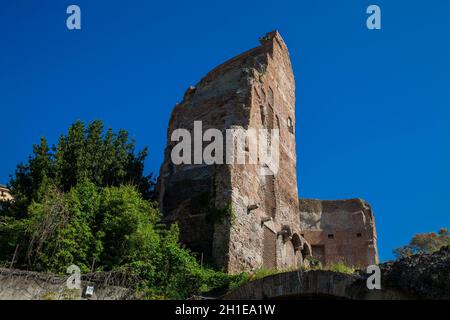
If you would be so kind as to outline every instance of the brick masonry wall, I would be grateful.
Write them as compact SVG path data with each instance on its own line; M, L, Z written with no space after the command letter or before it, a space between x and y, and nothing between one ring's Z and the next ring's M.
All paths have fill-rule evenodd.
M260 268L286 268L295 266L301 263L301 253L294 250L289 237L282 237L277 234L284 226L288 226L292 234L299 233L299 226L296 169L295 138L294 132L289 130L288 121L295 125L295 83L287 47L279 34L275 32L267 35L261 42L265 51L263 59L263 68L253 70L251 94L250 127L258 129L279 129L280 139L280 157L279 170L275 176L265 176L258 173L262 169L262 165L232 165L231 174L233 189L233 203L237 211L238 218L236 224L231 231L231 241L229 271L236 272L243 270L254 270ZM246 208L253 205L259 206L248 214ZM265 222L269 218L273 219Z
M324 264L330 264L343 262L347 265L362 268L378 263L378 257L376 241L376 234L374 217L370 205L362 199L339 200L331 201L311 199L301 199L299 208L300 210L302 233L307 241L312 247L312 255L317 257Z
M295 136L295 83L287 48L278 32L271 32L261 39L261 45L228 61L211 71L194 87L188 88L182 102L176 105L172 113L167 134L167 145L158 183L160 207L167 222L179 222L182 242L231 273L254 270L265 266L283 268L295 266L301 263L304 241L300 239L296 171ZM193 133L195 120L203 120L203 132L210 127L224 131L231 128L280 129L280 160L278 173L272 177L258 174L263 166L259 164L189 165L175 165L171 162L170 155L175 143L170 141L171 133L178 128L184 128ZM233 216L211 221L211 211L221 209L231 205Z

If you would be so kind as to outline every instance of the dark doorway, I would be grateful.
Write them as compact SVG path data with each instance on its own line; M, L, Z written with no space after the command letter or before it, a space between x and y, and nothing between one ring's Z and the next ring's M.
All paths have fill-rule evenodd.
M268 269L275 269L276 267L276 234L270 230L270 229L265 226L264 227L264 231L263 252L263 268Z
M312 248L312 256L316 258L320 261L322 265L324 265L326 264L325 255L325 246L323 245L312 245L311 250Z

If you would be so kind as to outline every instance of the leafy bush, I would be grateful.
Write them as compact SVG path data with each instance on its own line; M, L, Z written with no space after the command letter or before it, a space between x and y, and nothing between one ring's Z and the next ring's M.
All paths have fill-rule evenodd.
M419 234L414 235L408 245L395 249L394 253L397 258L401 258L410 256L414 254L423 253L432 253L437 251L442 247L450 245L450 230L446 228L441 228L437 233L435 232Z
M332 265L328 265L322 270L326 270L336 272L349 274L353 274L356 272L356 268L349 266L346 265L342 262L338 262L340 263L330 264Z
M253 272L250 276L249 280L251 281L261 279L271 275L277 274L284 271L274 269L270 269L262 268Z
M12 214L16 217L24 217L30 204L38 199L42 186L50 182L54 186L63 192L68 192L85 179L89 179L95 186L100 187L118 186L126 184L131 184L135 186L145 199L151 199L154 194L154 183L152 175L144 176L144 162L148 153L146 148L136 153L134 140L129 141L128 132L120 129L116 134L110 127L105 133L102 121L94 121L85 126L83 122L78 121L70 126L67 134L60 137L58 144L50 147L45 138L41 138L40 143L33 146L33 152L26 163L20 163L17 167L14 175L9 182L10 188L15 200L8 208L6 213L3 209L3 214Z
M214 290L226 290L241 282L245 275L230 275L200 266L193 254L179 243L179 230L177 225L162 225L156 203L151 201L153 189L152 176L143 176L144 162L147 155L146 149L135 154L133 141L129 142L127 132L122 130L116 134L110 129L103 135L103 124L99 121L94 121L86 128L82 122L76 122L70 127L67 135L62 135L56 147L50 148L44 138L33 149L33 153L26 164L19 164L10 184L14 198L13 202L2 203L0 210L0 265L8 266L14 257L14 266L18 268L63 274L71 263L79 266L82 272L110 270L129 270L139 281L133 284L143 297L155 299L167 298L180 299ZM217 215L232 215L229 209L218 210Z
M25 237L21 241L27 249L16 264L20 267L41 271L59 273L65 273L67 267L72 264L78 265L82 272L89 272L94 265L96 270L111 270L125 268L130 269L140 280L137 286L138 291L146 298L162 298L183 299L195 294L199 294L216 289L226 289L241 280L239 276L228 275L214 270L201 267L193 254L179 244L179 230L176 224L167 227L161 223L156 204L143 199L139 192L132 186L97 188L89 181L85 180L65 194L52 186L48 187L40 201L33 201L29 208L28 218L19 220L11 219L0 230L1 235L11 236L11 245L17 239L16 230Z
M313 256L308 256L305 260L305 268L311 268L309 269L320 268L318 269L322 268L322 264L318 258Z

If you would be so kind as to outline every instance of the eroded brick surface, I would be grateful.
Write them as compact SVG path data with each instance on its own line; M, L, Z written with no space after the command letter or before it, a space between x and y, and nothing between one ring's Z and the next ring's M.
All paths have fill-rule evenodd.
M161 208L167 221L178 221L181 229L181 240L194 250L210 258L230 272L254 270L264 266L282 268L301 264L304 241L300 239L296 169L295 136L295 83L287 47L278 32L271 32L261 39L261 45L228 61L211 71L194 87L188 89L182 102L175 107L169 123L165 159L161 168L159 184ZM194 120L203 120L203 131L209 128L217 128L223 132L229 128L280 129L280 160L278 173L274 175L262 175L258 172L263 166L259 164L187 165L175 165L171 162L170 153L175 143L170 141L171 133L177 128L185 128L193 133ZM211 211L231 206L234 218L226 217L217 221L210 221Z
M349 266L364 268L370 265L378 263L375 223L371 207L368 203L361 199L337 200L332 201L312 199L300 199L300 214L302 233L311 246L313 256L317 257L323 264L332 264L342 262Z
M179 222L181 241L207 261L211 261L231 273L267 268L285 269L299 266L312 249L305 238L315 246L312 253L327 262L343 261L353 265L365 266L376 260L376 239L373 218L370 208L365 203L351 200L338 203L334 210L332 203L318 201L320 210L304 206L299 206L296 171L295 114L295 83L288 50L280 34L275 31L260 39L261 45L226 62L209 72L198 84L187 89L183 101L175 106L171 116L167 133L167 145L158 183L159 202L166 222ZM211 128L219 129L225 138L227 129L278 129L280 137L279 169L274 175L261 175L259 171L265 167L259 160L257 164L247 163L252 147L251 142L245 145L246 164L187 164L175 165L171 159L171 151L177 143L170 140L175 129L186 129L195 137L194 121L202 120L203 132ZM334 233L334 242L328 241L327 232ZM329 221L329 225L316 222L316 218ZM302 227L299 221L304 215L306 219ZM202 150L211 143L203 141ZM193 152L196 146L192 143Z

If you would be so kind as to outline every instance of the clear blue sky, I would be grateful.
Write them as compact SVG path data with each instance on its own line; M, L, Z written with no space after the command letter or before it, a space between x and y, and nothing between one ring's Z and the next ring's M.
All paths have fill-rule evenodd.
M0 152L0 183L6 183L18 162L25 160L41 136L46 136L52 144L77 119L88 121L101 118L108 127L128 129L140 147L149 146L148 172L158 172L163 156L167 123L172 109L189 85L194 84L210 69L231 57L258 44L258 37L278 28L289 47L297 83L297 129L299 196L329 199L360 197L372 203L376 217L380 255L383 260L392 258L391 249L406 243L413 234L450 226L450 169L450 0L411 1L402 0L280 1L187 1L39 0L2 1L0 8L0 118L2 137ZM82 11L82 31L68 31L65 24L68 4L78 4ZM378 4L382 11L382 31L369 31L365 26L367 6Z

